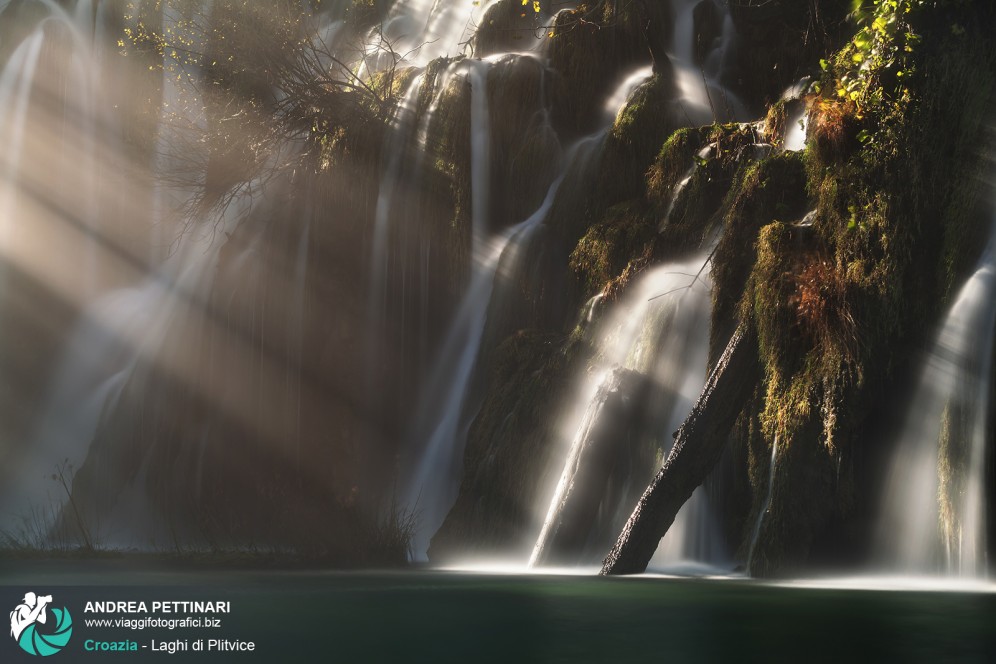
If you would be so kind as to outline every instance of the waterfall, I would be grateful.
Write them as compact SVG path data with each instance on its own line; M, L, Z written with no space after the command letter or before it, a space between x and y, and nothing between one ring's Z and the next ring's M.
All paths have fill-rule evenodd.
M487 315L499 266L508 271L517 269L501 256L509 248L517 248L527 242L535 228L543 222L556 201L556 195L565 179L577 173L585 173L584 165L596 156L611 123L634 90L652 74L648 66L625 77L606 103L605 127L573 144L566 152L560 174L551 185L540 207L526 220L486 242L475 239L475 264L473 277L448 333L435 367L423 390L425 397L418 407L415 430L423 442L412 445L421 451L408 484L406 504L419 514L420 522L413 548L416 557L423 557L431 536L439 527L456 498L462 469L462 455L467 432L476 404L469 410L468 396L487 322ZM487 210L487 170L483 165L473 171L474 238L481 238L488 224L481 218ZM489 155L485 129L486 105L475 97L472 101L472 153L476 157ZM471 70L472 90L485 87L484 67L495 58L474 63ZM477 188L483 189L478 199ZM477 258L483 252L484 260Z
M101 262L108 258L96 238L104 215L110 212L116 193L104 188L97 176L115 177L120 165L115 137L118 115L98 104L98 97L105 92L101 85L102 55L90 40L95 15L89 2L80 2L75 13L50 0L38 4L46 13L18 45L14 45L0 75L0 142L5 146L0 161L0 249L9 267L32 271L75 302L94 294L101 279ZM62 260L69 254L81 269L69 275Z
M989 397L991 388L993 336L996 323L996 226L973 274L958 293L928 355L898 439L899 443L890 467L878 535L879 552L886 563L910 572L945 572L952 575L977 576L986 573L985 483L986 447L992 424L989 420Z
M141 294L139 290L123 290L109 294L94 303L78 324L66 346L48 399L30 437L29 455L19 464L18 476L6 485L0 498L11 514L2 515L6 530L18 528L17 521L37 510L56 510L67 499L58 485L43 480L61 469L70 477L84 462L101 413L105 407L113 407L134 364L122 339L137 339L147 324L138 312L145 313L140 306Z
M725 3L713 2L714 10L721 13L722 26L718 44L709 44L706 57L702 60L696 56L696 31L695 12L703 0L672 0L672 13L674 20L672 51L669 55L674 68L681 103L690 125L703 125L718 121L728 121L745 118L747 114L744 104L719 81L727 61L731 57L736 36L735 27Z
M0 362L3 372L4 411L4 490L9 506L0 517L5 524L31 511L49 513L66 498L62 489L48 480L54 471L68 462L78 468L86 448L65 449L68 436L88 437L97 423L90 413L120 391L121 375L103 317L114 327L127 298L103 298L108 287L133 278L141 269L129 251L132 234L123 230L123 218L139 209L140 171L122 144L122 113L114 103L127 83L117 78L112 45L97 42L105 38L106 2L66 2L41 1L0 7L0 20L4 25L4 58L0 72L0 232ZM71 317L91 304L102 312L98 318L81 316L74 332L60 311ZM101 374L98 381L84 385L78 380L83 373ZM66 363L77 365L77 370L65 371Z
M427 397L420 406L415 428L417 432L427 426L431 427L408 483L405 505L419 515L419 528L411 547L417 559L424 559L431 535L437 530L456 498L462 467L462 455L469 419L466 412L471 380L476 366L486 326L488 309L494 289L497 272L506 252L528 241L535 228L546 218L563 178L561 177L551 187L541 207L530 217L488 241L482 251L484 259L475 265L475 273L451 326L434 372L427 381L424 393Z
M420 74L413 79L404 96L395 109L389 129L385 132L383 166L374 216L370 282L367 305L369 338L367 353L368 374L370 382L368 390L373 389L372 381L377 372L378 359L384 326L387 318L388 298L388 273L390 265L392 215L395 211L395 199L403 176L418 178L418 160L414 171L406 168L405 158L416 129L416 103L425 77ZM421 153L421 144L416 148L419 161Z
M196 497L213 421L242 417L228 391L210 373L217 359L243 353L254 364L262 351L242 347L243 340L234 334L227 347L204 358L203 347L221 325L211 299L222 248L247 216L286 182L274 177L252 179L217 214L202 210L181 218L179 213L204 184L203 143L183 134L207 131L203 102L196 90L197 68L181 65L182 74L133 72L112 46L94 40L111 38L106 5L82 0L66 10L54 2L39 2L47 10L19 44L4 44L10 51L0 75L0 134L8 140L0 163L4 274L20 270L49 288L76 320L59 338L17 342L52 347L52 357L31 371L52 374L47 386L34 396L18 444L6 459L17 463L3 489L2 531L17 532L25 515L36 514L52 525L67 497L63 488L48 481L54 471L63 470L74 490L85 484L85 498L102 545L145 546L164 531L149 478L167 474L160 459L169 456L169 464L189 464L190 473L175 491ZM107 443L132 418L153 421L175 382L191 392L214 390L216 412L183 444L182 459L157 436ZM265 365L275 391L283 387L300 408L302 346L310 218L293 242L293 269L287 273L296 290L288 300L288 363ZM147 110L159 118L147 149L125 146L119 126L126 114L115 105L128 85L160 78L162 103ZM285 437L300 440L300 418L283 402L268 404ZM268 256L258 251L261 232L253 233L237 263L252 255L256 271ZM271 153L273 165L291 162L298 147L292 143ZM161 18L164 30L172 30L183 18L164 3ZM36 302L32 315L43 320L48 302ZM182 168L186 179L181 184L164 176ZM0 283L0 299L6 307L11 296ZM136 414L135 393L143 411Z
M779 440L776 433L772 446L771 459L770 457L768 484L765 499L759 512L753 528L748 552L747 567L747 572L752 574L754 554L759 538L764 521L770 507L775 479L778 445Z
M462 55L480 19L496 0L487 0L483 2L442 2L438 0L398 0L393 5L386 20L370 34L363 62L365 71L377 71L393 65L396 57L400 58L400 62L416 65L423 65L439 57Z
M553 494L530 560L531 567L566 555L574 562L600 562L658 465L670 450L670 433L676 431L700 394L706 378L711 294L708 254L652 268L628 289L626 297L603 314L592 337L597 359L567 413L563 428L574 431L562 473ZM613 430L615 438L636 437L638 465L622 481L623 487L613 495L606 496L597 511L606 516L600 523L589 514L577 518L588 523L587 544L582 551L556 552L558 532L565 528L562 512L572 492L584 489L576 485L582 447L588 446L589 435L602 407L601 388L616 366L635 373L646 387L623 397L639 401L636 412L645 412L634 423L639 429L631 434ZM664 539L665 561L670 562L669 552L680 560L713 547L711 542L696 541L689 531L699 524L686 516L689 532L675 527ZM696 510L690 502L682 512ZM617 447L615 454L628 454Z
M786 119L787 124L784 142L784 149L788 151L801 151L805 149L806 145L808 109L807 110L804 104L800 104Z
M808 131L809 115L809 103L803 98L812 83L811 78L807 76L790 86L783 92L780 100L783 104L786 113L783 143L784 151L801 151L805 149Z
M412 544L413 555L423 560L432 534L439 527L456 496L461 466L462 443L466 436L465 404L485 329L488 309L499 263L508 245L528 237L532 229L546 216L547 203L525 221L493 237L488 237L489 219L491 134L487 82L490 62L474 61L457 65L463 69L471 90L470 144L471 160L471 253L473 258L471 280L454 317L416 409L414 446L421 450L408 476L404 501L407 508L418 514L419 526Z

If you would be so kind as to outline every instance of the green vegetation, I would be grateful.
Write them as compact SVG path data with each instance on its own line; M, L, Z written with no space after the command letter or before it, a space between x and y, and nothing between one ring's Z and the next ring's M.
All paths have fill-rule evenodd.
M793 228L776 214L757 236L757 253L740 307L740 318L758 327L760 352L766 371L763 406L757 414L764 443L755 440L751 476L757 510L767 479L766 451L777 437L783 447L772 507L761 542L759 573L771 573L804 559L810 542L829 522L854 508L852 467L864 424L895 370L909 359L903 350L931 329L958 275L975 261L983 228L976 215L981 151L978 138L985 133L985 115L992 99L995 51L982 26L991 25L992 8L972 2L908 2L885 0L858 8L859 32L835 57L825 60L820 94L812 105L810 144L806 157L806 187L818 210L813 229ZM736 277L723 275L725 261L717 259L717 285L737 283ZM809 477L805 490L799 478Z
M645 259L657 230L651 221L643 214L637 202L618 204L608 209L601 221L591 227L575 248L570 257L570 266L582 284L582 297L586 300L608 288L611 281L623 273L632 260Z

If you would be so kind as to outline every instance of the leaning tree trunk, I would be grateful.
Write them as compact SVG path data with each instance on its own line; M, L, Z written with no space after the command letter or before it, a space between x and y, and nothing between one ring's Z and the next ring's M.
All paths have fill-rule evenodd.
M603 564L601 574L607 575L642 573L646 568L660 541L673 522L678 511L719 461L730 431L745 402L753 392L759 378L759 364L755 331L742 324L735 332L690 414L676 434L676 440L663 466L641 498Z

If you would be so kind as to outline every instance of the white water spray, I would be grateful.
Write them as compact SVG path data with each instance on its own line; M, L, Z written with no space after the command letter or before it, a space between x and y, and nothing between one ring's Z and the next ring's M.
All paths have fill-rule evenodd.
M996 323L996 243L992 237L975 271L959 292L929 353L906 419L890 470L878 535L880 552L888 566L910 572L943 572L964 576L982 576L986 569L985 504L985 448L990 427L988 408L991 387L993 334Z

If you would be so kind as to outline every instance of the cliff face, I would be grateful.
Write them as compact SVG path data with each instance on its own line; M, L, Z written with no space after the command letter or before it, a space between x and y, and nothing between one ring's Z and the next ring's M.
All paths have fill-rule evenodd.
M893 443L882 431L883 411L897 409L890 396L911 368L952 296L977 258L988 234L987 200L980 182L988 177L988 126L996 51L983 32L993 26L993 11L984 3L910 3L908 15L898 17L907 33L878 28L886 10L877 6L860 25L842 23L845 3L766 3L764 18L747 3L730 3L741 40L734 85L759 115L768 108L766 125L682 129L665 83L653 82L640 90L617 119L584 202L564 224L578 305L598 294L597 310L610 306L645 269L719 237L710 263L714 282L711 357L715 360L738 324L755 332L762 377L743 401L728 440L719 518L735 558L757 575L781 574L825 560L854 561L868 554L870 530L885 472L882 461ZM503 362L515 362L519 371L493 373L482 410L471 431L464 484L456 505L433 544L434 559L528 547L520 533L538 533L537 490L559 472L550 450L556 437L548 418L522 414L550 407L550 392L594 352L582 326L520 332L503 347ZM794 106L778 100L778 92L804 73L815 82ZM794 121L807 119L806 150L782 152ZM803 40L770 39L775 26L790 26ZM515 468L515 491L500 479L508 466ZM487 523L488 535L474 535L472 524ZM700 10L702 31L708 27L707 12ZM881 50L869 52L868 39Z

